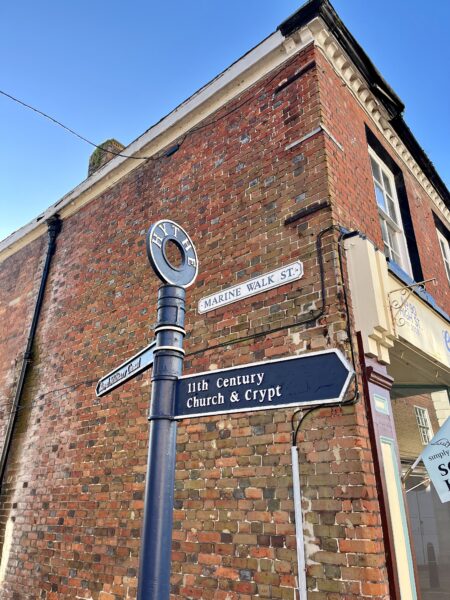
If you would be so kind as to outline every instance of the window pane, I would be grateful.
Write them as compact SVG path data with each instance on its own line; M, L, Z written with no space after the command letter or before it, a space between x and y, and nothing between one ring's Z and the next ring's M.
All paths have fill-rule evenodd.
M397 223L398 222L396 212L395 205L393 200L390 196L386 196L387 200L388 208L388 213L391 218Z
M375 182L375 191L377 203L385 212L387 211L385 199L383 191L379 185Z
M446 270L447 276L450 282L450 265L448 261L446 260L444 260L444 262Z
M374 188L376 201L379 211L380 224L382 229L382 236L384 244L384 251L387 257L396 262L402 269L411 275L411 266L409 262L406 240L404 235L401 215L399 207L394 175L389 168L374 153L370 148L369 155L374 184ZM449 269L450 267L450 247L449 249Z
M423 445L427 445L432 438L433 437L433 433L429 419L428 410L424 408L415 406L415 410L416 418L422 442Z
M396 262L397 264L401 266L402 265L401 261L401 257L399 253L392 250L392 260Z
M389 240L389 244L391 249L392 259L401 266L402 266L400 250L399 245L399 237L397 233L387 224L386 224Z
M384 186L387 193L391 196L392 196L392 192L390 183L388 178L384 172L382 173Z
M382 219L380 219L380 223L382 231L382 237L385 244L390 245L389 243L389 239L387 230L387 226L386 221L385 221Z
M417 583L421 593L422 600L438 600L449 599L450 582L450 535L450 502L442 503L437 494L433 484L429 485L428 475L422 462L416 468L405 480L406 500L408 504L410 521L410 529L416 556L418 571ZM428 404L431 423L437 425L436 407L430 394L421 394L420 400L418 396L422 390L411 390L411 396L405 397L405 392L400 390L395 392L395 383L391 398L391 405L396 427L399 451L402 461L402 471L405 473L423 449L423 441L419 432L414 430L416 418L414 411L415 402L424 399ZM440 447L436 446L438 453Z
M381 183L382 180L381 177L380 169L378 165L374 160L375 159L371 158L371 163L373 175L376 180Z
M450 283L450 246L448 241L446 237L437 229L437 235L441 251L442 256L446 271L446 275Z
M450 247L448 242L445 238L444 243L444 258L445 260L450 261Z
M389 245L393 248L395 247L395 232L393 232L391 227L386 223L387 234L388 234Z

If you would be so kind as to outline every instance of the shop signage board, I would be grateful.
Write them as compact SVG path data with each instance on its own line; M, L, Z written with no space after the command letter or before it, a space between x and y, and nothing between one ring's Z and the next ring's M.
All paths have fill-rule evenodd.
M352 369L340 351L333 349L276 360L249 364L233 368L211 371L182 377L178 380L175 405L175 419L179 419L248 411L266 410L294 406L306 406L323 405L342 401L354 374Z
M397 328L396 335L450 368L450 329L448 320L436 310L432 309L418 293L412 293L405 297L402 296L402 289L398 288L399 282L391 273L388 280L391 297L400 307L397 311L395 322Z
M422 452L419 458L416 462L421 458L426 468L430 478L439 496L442 503L450 501L450 416L440 429L434 436L431 441Z
M303 264L299 260L293 263L229 288L224 289L219 292L203 298L198 302L198 312L202 314L269 290L299 279L303 277Z

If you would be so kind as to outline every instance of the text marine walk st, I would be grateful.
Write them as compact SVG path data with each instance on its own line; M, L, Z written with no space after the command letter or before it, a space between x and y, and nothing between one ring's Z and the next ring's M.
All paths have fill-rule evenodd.
M178 383L175 412L176 419L234 412L265 410L297 405L313 405L335 403L342 400L354 374L347 362L339 350L332 350L286 358L272 361L248 364L239 367L207 372L180 378Z

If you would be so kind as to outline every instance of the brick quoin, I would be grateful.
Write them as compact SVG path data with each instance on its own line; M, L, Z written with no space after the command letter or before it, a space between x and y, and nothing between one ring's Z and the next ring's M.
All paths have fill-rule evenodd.
M101 399L94 396L97 379L148 344L154 334L158 282L149 267L145 249L145 231L154 221L168 217L184 226L195 242L201 264L198 279L188 292L185 374L337 347L351 360L345 303L338 254L338 225L360 230L381 247L381 236L368 157L365 128L371 121L318 48L310 44L211 115L183 140L177 153L145 161L88 204L63 220L33 350L34 362L25 387L1 496L0 540L6 565L1 588L1 598L117 600L136 597L147 454L149 374L141 375ZM172 558L171 600L198 598L206 600L250 600L254 598L294 598L297 564L290 450L293 408L263 412L232 414L180 421L178 428ZM298 434L309 600L390 598L379 499L365 403L346 406L321 408L306 417ZM5 429L16 373L15 359L23 352L46 247L45 235L14 253L1 264L0 287L2 330L0 345L1 429ZM208 294L295 261L303 261L305 276L300 280L202 315L196 311L197 301ZM425 236L432 217L429 199L401 163L404 175L425 278L435 271L438 247ZM322 240L325 300L322 295L317 238ZM286 225L284 221L302 209L323 206ZM450 312L448 292L439 292L439 302ZM325 124L343 150L319 127ZM317 130L315 134L289 149L290 144ZM292 77L306 65L311 65L299 78ZM294 79L275 95L278 84Z

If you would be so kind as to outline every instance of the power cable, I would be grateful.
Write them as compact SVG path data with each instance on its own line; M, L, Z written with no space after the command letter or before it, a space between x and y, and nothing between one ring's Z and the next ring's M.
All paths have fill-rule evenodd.
M104 151L115 156L137 160L157 160L163 157L169 156L175 147L175 151L179 149L189 134L194 133L214 124L227 117L252 100L258 94L253 94L226 112L215 119L199 125L195 125L185 133L181 141L170 148L168 152L156 157L150 156L137 157L107 149L100 145L96 144L84 136L67 126L57 119L12 95L0 89L0 94L24 107L37 113L70 133L93 147ZM264 86L269 85L279 74L280 69L277 69L274 75L266 82L264 82ZM299 69L299 74L306 73L311 67L312 62ZM289 66L295 57L283 67Z
M136 157L127 155L120 153L115 152L111 150L106 150L101 146L96 144L87 138L72 129L56 119L44 112L5 92L0 89L0 94L25 107L39 114L57 125L61 127L73 135L77 137L83 141L94 147L105 151L109 153L114 155L138 160L143 160L151 157Z

